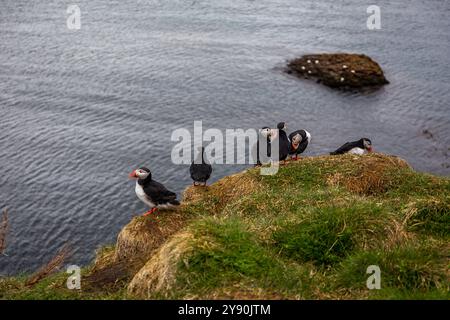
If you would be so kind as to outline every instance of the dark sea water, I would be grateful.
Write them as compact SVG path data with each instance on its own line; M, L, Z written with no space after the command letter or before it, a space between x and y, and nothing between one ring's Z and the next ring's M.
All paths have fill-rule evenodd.
M313 141L306 155L315 155L329 152L348 140L366 136L371 138L377 151L402 156L417 170L445 176L450 175L450 2L445 0L376 1L381 9L381 30L370 31L366 28L367 7L374 3L365 1L285 0L184 0L135 1L129 0L39 1L1 0L0 9L0 208L9 207L10 229L7 256L0 256L0 275L32 271L53 256L64 243L70 243L75 252L68 263L87 264L98 246L114 242L118 232L131 218L146 210L134 195L134 184L127 179L128 173L142 163L151 168L155 178L179 194L190 182L187 166L177 166L171 163L171 132L178 128L193 129L193 120L202 120L204 129L247 128L271 125L285 119L290 129L304 128L312 133ZM377 92L364 94L338 92L308 81L296 79L280 71L287 60L306 53L338 51L366 53L380 63L391 83ZM66 25L66 9L69 4L77 4L81 10L81 30L69 30ZM214 167L214 180L242 169L237 166L223 165ZM424 135L422 130L428 130L432 135Z

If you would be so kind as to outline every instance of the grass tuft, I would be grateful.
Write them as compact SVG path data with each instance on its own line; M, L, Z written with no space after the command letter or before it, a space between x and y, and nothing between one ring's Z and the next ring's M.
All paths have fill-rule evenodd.
M419 202L416 207L414 214L410 220L410 226L411 230L415 231L440 237L448 237L450 234L450 198L443 200L439 200L431 199L433 200Z
M355 246L355 236L357 225L361 217L360 212L351 208L328 207L319 209L310 214L309 218L297 224L287 224L273 234L275 245L279 248L281 253L293 259L303 262L307 262L311 261L317 265L330 265L338 262L352 252Z
M424 244L418 245L409 244L389 251L379 250L361 251L349 257L341 263L337 273L337 285L344 286L348 288L362 288L366 287L366 281L369 276L366 272L369 265L376 265L380 267L381 275L381 289L396 289L402 291L410 291L415 294L418 290L423 293L429 290L448 290L449 282L447 265L448 259L448 248L446 253L441 248L437 248Z
M54 273L59 269L70 254L70 249L68 245L64 245L59 251L48 263L43 266L34 274L26 280L25 285L30 287L35 285L50 275Z

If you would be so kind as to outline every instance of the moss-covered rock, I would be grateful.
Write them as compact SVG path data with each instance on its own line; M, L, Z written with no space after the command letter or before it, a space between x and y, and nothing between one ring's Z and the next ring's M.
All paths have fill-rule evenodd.
M309 78L314 79L327 86L335 88L353 88L378 87L389 83L385 77L384 73L379 64L366 55L360 54L337 53L333 54L317 54L305 55L289 62L287 66L286 72L293 74L302 78Z

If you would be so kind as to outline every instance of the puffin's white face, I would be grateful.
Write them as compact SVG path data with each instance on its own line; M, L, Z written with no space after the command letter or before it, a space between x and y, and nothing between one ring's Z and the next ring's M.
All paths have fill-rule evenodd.
M140 168L135 170L134 170L129 174L129 178L132 179L145 179L150 175L150 171L148 169Z
M297 145L298 143L299 145L302 140L302 138L300 134L296 134L292 139L292 143L296 145Z
M372 145L370 141L368 140L364 140L363 145L364 143L364 148L369 152L373 151L372 150Z
M270 137L271 133L271 129L269 128L263 128L265 129L261 129L260 132L262 136L266 138Z
M149 172L146 171L141 169L137 169L136 172L136 176L140 179L146 179L148 177L149 173Z
M270 129L270 137L271 141L273 141L278 137L279 131L278 129Z

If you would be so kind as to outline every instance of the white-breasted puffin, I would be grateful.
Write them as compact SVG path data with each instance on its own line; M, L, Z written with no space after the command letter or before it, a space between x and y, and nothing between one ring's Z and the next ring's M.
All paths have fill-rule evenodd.
M337 155L349 153L349 154L353 154L362 155L366 150L368 153L373 152L373 150L372 143L370 139L366 138L362 138L356 141L346 143L336 150L330 153L330 155Z
M191 163L190 168L190 175L193 181L194 186L206 186L206 182L210 177L212 172L212 168L211 164L205 161L204 156L204 152L205 148L200 146L199 151L199 152L195 160Z
M252 151L253 155L253 160L256 160L255 166L259 166L270 161L271 153L271 143L272 139L275 134L273 130L266 126L258 131L258 136L257 141Z
M176 194L168 190L165 186L158 182L152 179L152 175L149 169L145 167L140 167L130 173L129 178L132 179L137 179L135 189L136 194L139 199L151 208L142 215L146 216L154 212L159 208L164 209L168 209L173 208L181 204L176 198Z
M301 129L302 130L297 130L289 134L290 145L289 154L293 160L297 160L300 154L304 152L311 140L311 135L308 131Z
M285 130L287 129L285 122L281 122L277 124L277 127L279 131L279 161L284 161L288 157L289 151L289 147L290 143L289 139Z

